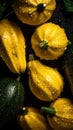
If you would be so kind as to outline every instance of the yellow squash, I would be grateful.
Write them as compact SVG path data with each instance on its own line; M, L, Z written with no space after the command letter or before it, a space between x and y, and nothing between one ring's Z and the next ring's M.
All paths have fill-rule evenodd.
M64 54L65 51L67 47L68 43L68 39L66 35L65 30L58 25L54 23L50 22L49 23L45 23L37 27L33 33L31 38L31 42L32 48L34 51L36 55L36 56L40 57L40 59L48 60L52 60L57 59Z
M19 26L17 25L13 22L7 19L4 19L0 21L0 57L2 57L2 58L8 67L13 73L17 73L19 74L25 71L26 67L26 59L25 46L26 48L25 43L25 39L23 34Z
M55 99L59 96L60 96L61 92L63 91L64 83L62 75L61 75L57 69L47 66L43 64L38 60L34 59L33 60L33 55L30 55L30 58L32 58L32 60L29 61L28 64L29 83L29 87L32 93L39 99L43 101L51 101Z
M22 21L22 23L25 23L31 25L38 25L44 23L48 20L50 19L53 14L54 11L56 7L56 0L14 0L13 7L14 11L18 18L18 19Z
M47 122L47 121L43 115L37 108L31 107L23 107L20 114L18 115L17 120L18 123L23 130L51 130L51 128L49 128L49 126Z
M59 98L50 104L50 107L41 107L41 111L46 114L47 114L47 119L49 124L53 129L54 130L73 130L73 101L72 100L65 97L61 97L63 98Z

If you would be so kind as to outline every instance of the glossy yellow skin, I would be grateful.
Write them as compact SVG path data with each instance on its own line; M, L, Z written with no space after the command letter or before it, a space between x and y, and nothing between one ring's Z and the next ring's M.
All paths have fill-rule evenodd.
M51 22L47 23L45 23L37 27L32 35L31 40L32 49L33 49L36 55L36 56L40 57L40 59L48 60L52 60L57 59L62 56L67 48L68 43L68 39L66 35L65 30L58 25ZM40 44L43 40L47 42L48 45L46 49L44 47L40 47Z
M12 22L7 19L4 19L0 21L0 57L2 57L2 58L8 67L11 71L11 72L20 74L21 73L25 71L26 67L26 56L25 47L26 49L25 43L25 39L23 34L19 26Z
M51 130L51 127L50 129L46 119L45 118L37 108L31 107L23 107L24 111L26 108L27 113L26 111L26 114L22 114L18 115L18 116L17 120L19 124L23 130Z
M47 66L43 64L38 60L31 60L31 62L30 60L28 64L29 78L29 87L32 93L39 99L43 101L51 101L55 100L59 95L60 97L60 95L63 90L64 83L62 75L59 73L57 69Z
M58 98L57 100L51 103L51 107L55 108L56 114L55 116L51 118L48 116L47 117L49 123L51 127L55 130L73 130L73 103L70 99L64 98Z
M13 7L14 11L18 18L18 19L22 21L22 23L25 23L31 25L39 25L46 22L46 21L50 19L53 14L54 11L56 7L56 1L54 0L14 0ZM40 3L44 4L45 7L44 10L39 12L37 9L37 7Z

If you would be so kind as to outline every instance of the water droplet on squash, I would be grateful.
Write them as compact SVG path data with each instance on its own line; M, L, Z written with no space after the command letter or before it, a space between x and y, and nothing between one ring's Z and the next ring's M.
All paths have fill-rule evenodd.
M7 39L8 37L8 35L4 33L3 36L4 39Z

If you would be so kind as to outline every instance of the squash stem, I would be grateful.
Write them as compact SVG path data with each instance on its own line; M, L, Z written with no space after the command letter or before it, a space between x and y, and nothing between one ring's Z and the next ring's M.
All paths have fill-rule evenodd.
M37 10L39 12L43 12L46 6L46 4L44 3L40 3L39 5L38 3Z
M34 54L29 54L29 61L36 59L35 58Z
M51 117L54 116L55 116L56 112L54 108L50 107L43 107L45 106L41 107L41 112L44 114L46 114Z
M48 47L48 42L44 40L40 42L39 47L45 49L49 48Z

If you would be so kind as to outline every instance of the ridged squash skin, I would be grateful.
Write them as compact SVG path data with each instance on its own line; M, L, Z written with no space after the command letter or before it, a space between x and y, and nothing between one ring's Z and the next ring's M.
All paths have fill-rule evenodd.
M46 22L46 21L50 19L53 14L54 11L56 7L56 1L54 0L14 0L13 6L12 6L16 15L17 15L18 19L21 20L22 23L25 23L31 25L35 25L33 26L38 25L39 25Z
M22 111L23 112L19 114L17 119L18 123L21 127L23 130L51 130L51 127L50 129L46 119L45 118L42 114L37 108L33 107L23 107Z
M28 62L28 66L29 82L29 87L31 91L34 95L34 96L43 101L50 101L55 100L59 95L60 97L60 95L63 90L64 85L64 81L62 76L57 69L47 66L43 64L38 60L37 60L33 59L35 60L31 60Z
M68 43L68 39L64 29L62 28L58 25L54 23L50 22L46 23L45 23L37 27L33 33L31 37L31 43L32 49L34 50L36 57L37 55L40 59L49 60L53 60L57 59L62 56L67 48Z
M22 106L23 108L24 101L25 99L24 95L25 96L24 88L21 82L20 83L20 79L19 77L15 78L5 77L4 78L0 78L0 129L6 126L8 126L8 124L12 122L15 118L17 118L18 113L21 108Z
M0 21L0 57L2 57L2 58L8 67L11 71L11 72L20 74L21 73L25 71L26 67L26 52L25 48L26 48L25 42L25 38L22 32L20 27L15 23L7 19L4 19Z
M58 99L51 103L50 107L55 109L56 113L53 117L49 117L47 114L47 118L50 125L54 130L73 130L73 101L71 99L65 98L58 98Z

